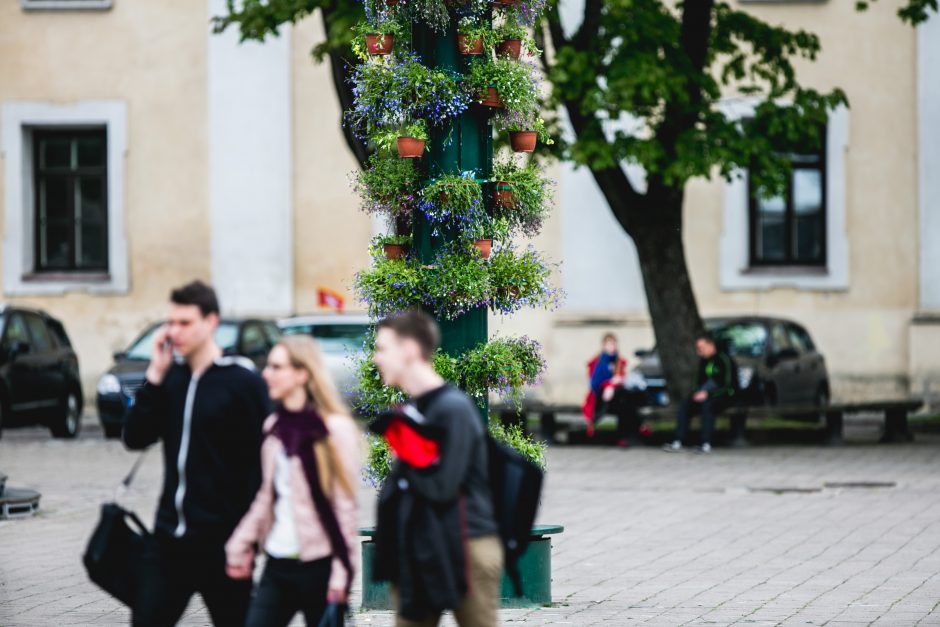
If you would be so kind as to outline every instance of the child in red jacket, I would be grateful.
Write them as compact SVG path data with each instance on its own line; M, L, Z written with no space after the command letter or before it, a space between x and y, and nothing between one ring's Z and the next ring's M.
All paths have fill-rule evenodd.
M636 406L630 393L624 386L627 373L627 360L619 355L617 337L612 333L606 333L602 339L602 351L588 363L588 373L590 387L582 409L587 425L587 434L592 437L597 424L605 413L614 413L618 419L618 445L627 446L629 437L635 436L639 427Z

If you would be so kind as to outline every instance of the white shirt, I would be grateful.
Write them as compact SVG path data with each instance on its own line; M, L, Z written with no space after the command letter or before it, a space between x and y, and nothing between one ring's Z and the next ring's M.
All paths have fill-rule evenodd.
M275 466L274 485L276 497L274 508L274 522L265 544L265 551L274 558L298 558L300 549L294 519L294 514L290 499L290 481L289 460L283 448L277 451Z

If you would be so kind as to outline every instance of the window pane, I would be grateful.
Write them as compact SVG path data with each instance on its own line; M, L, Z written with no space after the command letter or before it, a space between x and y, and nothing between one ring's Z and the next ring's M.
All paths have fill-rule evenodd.
M94 224L84 223L80 230L81 235L78 243L79 247L79 264L82 268L93 269L101 269L106 267L107 251L107 243L106 228L104 224Z
M105 142L103 136L86 136L78 138L78 163L79 167L92 167L105 165Z
M103 203L104 193L104 181L100 178L83 178L78 180L79 192L78 200L79 206L76 215L83 223L100 223L104 222L106 216Z
M34 314L25 314L24 316L32 338L34 351L40 353L49 351L52 347L52 343L44 323L40 317Z
M68 269L72 265L73 251L69 236L70 228L66 225L52 225L44 228L40 235L40 260L42 268L51 269Z
M44 224L57 223L67 223L72 220L72 215L68 179L64 177L46 177L40 180L39 198L40 208L40 219Z
M784 197L777 196L767 199L757 198L756 253L757 258L762 261L776 261L785 259L785 215L786 203Z
M823 242L825 235L824 230L822 208L823 204L822 181L822 173L818 170L801 169L793 171L794 218L792 238L793 246L792 254L796 261L807 263L822 261Z
M66 137L56 137L54 138L44 138L40 140L40 166L44 168L57 167L71 167L71 141Z

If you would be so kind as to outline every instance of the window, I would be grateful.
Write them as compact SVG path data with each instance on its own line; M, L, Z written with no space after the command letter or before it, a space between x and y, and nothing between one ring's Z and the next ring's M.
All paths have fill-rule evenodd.
M35 207L34 216L34 272L108 272L107 145L106 130L99 130L36 131L33 138L34 188Z
M33 348L36 353L45 353L53 349L53 344L43 321L38 315L27 313L24 317L32 339L32 344Z
M9 317L3 342L3 350L7 352L17 343L27 344L31 343L28 330L21 314L13 314Z
M801 353L807 353L815 351L815 347L807 332L802 328L792 324L788 324L787 329L791 344Z
M268 347L264 333L260 325L254 323L250 323L245 325L242 332L241 349L241 353L246 356L252 358L261 356L267 353Z
M787 189L783 195L765 198L749 182L750 214L750 266L765 266L769 265L826 266L825 141L818 152L790 155L792 171Z
M783 324L773 324L771 329L772 351L775 354L788 349L793 349Z

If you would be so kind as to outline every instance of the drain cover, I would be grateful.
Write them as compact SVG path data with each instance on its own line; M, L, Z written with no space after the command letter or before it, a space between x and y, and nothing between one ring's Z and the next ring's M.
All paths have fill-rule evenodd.
M896 482L890 481L855 481L853 482L828 482L824 483L824 488L858 488L862 489L881 488L892 488L897 486Z

